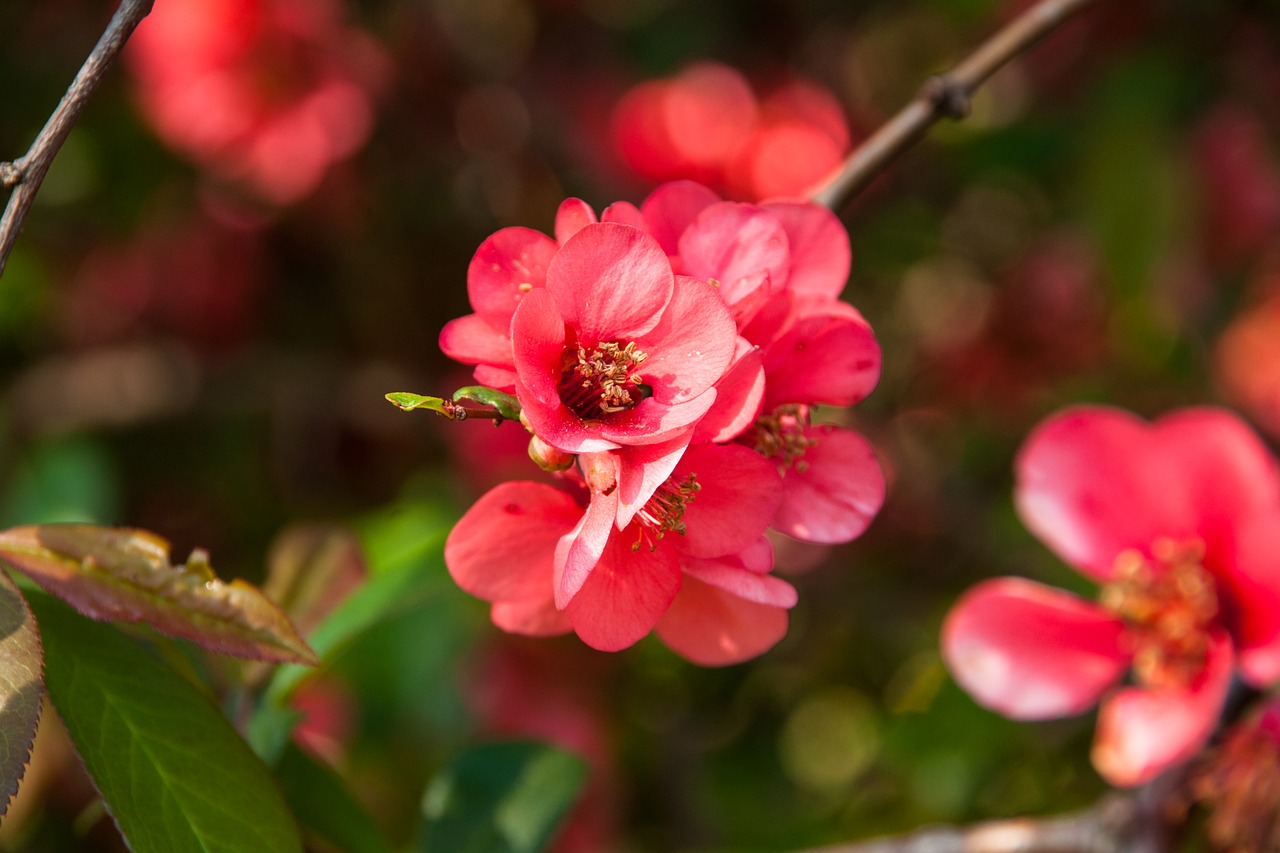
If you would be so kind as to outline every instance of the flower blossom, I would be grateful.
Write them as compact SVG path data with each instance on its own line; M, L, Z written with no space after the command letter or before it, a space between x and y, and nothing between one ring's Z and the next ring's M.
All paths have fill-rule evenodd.
M624 524L616 523L618 463L611 452L592 455L589 498L542 483L509 482L492 489L468 511L449 534L445 548L446 564L460 588L492 603L492 618L496 625L514 633L549 635L573 631L590 646L610 652L628 647L654 629L667 645L696 662L711 665L733 663L761 654L785 635L788 609L795 604L795 589L771 575L772 549L763 537L780 498L776 472L764 459L741 446L704 444L688 448L669 476Z
M1121 410L1083 406L1054 415L1031 435L1017 458L1016 506L1025 523L1059 556L1103 587L1097 603L1018 577L988 580L967 592L949 614L942 630L942 652L957 681L982 704L1014 719L1044 719L1078 714L1101 703L1092 759L1102 776L1115 785L1138 785L1197 754L1214 732L1233 673L1259 687L1280 681L1280 472L1259 438L1234 415L1215 409L1184 409L1149 424Z
M280 205L295 202L315 189L331 166L351 156L367 139L373 124L372 94L380 87L386 62L381 50L367 34L343 25L339 5L333 0L170 0L156 5L131 38L125 53L136 84L136 95L143 112L165 143L206 165L221 178L246 184L263 200Z
M561 204L552 236L524 228L503 228L483 243L468 268L468 291L473 313L449 322L441 333L441 349L473 368L477 381L514 395L530 433L530 455L566 486L510 481L490 491L466 513L449 538L445 560L461 588L492 603L492 621L507 631L534 635L573 632L594 648L617 651L654 631L674 650L701 664L732 663L762 653L784 636L795 590L770 575L774 561L766 530L817 543L849 542L864 530L884 500L884 479L868 441L850 428L811 422L815 406L851 406L870 392L879 377L880 351L868 322L840 298L851 265L848 238L832 212L808 202L778 201L757 205L723 201L709 189L687 181L660 186L640 207L620 201L599 214L577 198Z

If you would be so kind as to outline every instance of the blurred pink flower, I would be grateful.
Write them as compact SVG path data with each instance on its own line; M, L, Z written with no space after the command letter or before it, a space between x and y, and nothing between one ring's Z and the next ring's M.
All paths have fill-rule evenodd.
M342 23L341 9L334 0L171 0L157 5L131 37L126 54L141 109L166 143L201 163L222 179L246 184L265 200L279 205L293 202L312 192L332 165L352 155L367 139L373 123L372 93L380 86L386 62L380 48L369 36Z
M1273 458L1253 432L1235 416L1220 410L1190 408L1148 424L1123 410L1081 406L1058 414L1036 428L1017 459L1016 505L1024 521L1059 557L1103 585L1099 604L1017 577L993 579L967 592L948 615L942 631L942 652L957 681L983 705L1015 719L1043 719L1079 713L1102 702L1092 758L1100 773L1114 785L1138 785L1196 754L1213 734L1233 671L1257 686L1280 680L1280 478ZM1133 672L1134 686L1118 686L1127 671Z
M615 148L624 164L645 179L656 181L692 179L738 198L753 200L777 196L806 194L838 169L850 147L850 136L841 106L830 93L812 83L796 80L777 87L761 102L740 72L722 64L707 62L691 65L673 77L639 84L623 96L612 113L612 131Z
M1216 345L1215 356L1218 380L1227 397L1243 408L1260 427L1273 436L1280 436L1280 263L1265 271L1256 279L1256 290L1261 294L1253 304L1240 312L1224 329Z
M1197 131L1194 150L1204 207L1204 237L1209 258L1219 265L1236 266L1280 238L1280 164L1271 153L1266 128L1261 118L1240 105L1222 104L1210 113Z

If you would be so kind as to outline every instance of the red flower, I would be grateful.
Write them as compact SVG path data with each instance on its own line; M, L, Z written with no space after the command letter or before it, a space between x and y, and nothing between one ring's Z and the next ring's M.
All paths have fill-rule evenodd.
M374 119L370 94L377 86L385 59L369 36L343 26L339 6L328 0L171 0L158 4L133 35L126 51L143 112L168 144L203 163L224 178L248 184L267 201L280 204L294 202L314 190L331 165L348 157L366 141Z
M667 645L694 661L709 665L733 663L761 654L786 634L788 608L795 604L795 589L771 575L772 549L762 537L779 504L778 481L771 464L744 448L702 444L690 448L642 507L626 513L620 507L623 471L617 453L592 454L586 461L591 492L587 510L568 492L537 483L506 483L489 492L461 518L446 542L445 557L452 576L465 591L494 603L491 616L498 626L517 633L544 635L574 630L588 645L611 652L631 645L655 628Z
M532 431L552 446L575 453L654 444L684 436L686 444L695 424L715 401L714 385L727 370L736 348L736 328L723 302L709 283L673 274L669 261L653 239L636 228L611 223L589 224L569 238L549 262L545 288L531 290L522 298L511 319L517 397Z
M1102 701L1092 760L1102 775L1116 785L1137 785L1198 753L1213 733L1233 671L1257 686L1280 680L1280 481L1275 462L1255 435L1236 417L1220 410L1189 409L1148 424L1120 410L1081 407L1063 412L1041 425L1024 445L1017 462L1016 506L1028 526L1067 562L1103 585L1099 604L1029 581L1009 577L988 581L967 592L948 616L942 634L942 651L956 679L982 704L1016 719L1042 719L1079 713ZM1133 686L1117 686L1127 671L1133 672Z
M830 93L811 83L796 80L776 87L761 103L745 78L737 70L714 62L694 63L672 78L641 83L623 96L611 115L614 146L625 165L642 177L653 181L695 180L742 199L754 200L784 195L804 195L838 169L850 148L850 136L840 104Z

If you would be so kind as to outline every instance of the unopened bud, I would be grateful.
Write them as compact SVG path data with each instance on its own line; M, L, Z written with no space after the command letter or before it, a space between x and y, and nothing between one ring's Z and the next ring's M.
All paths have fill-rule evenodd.
M528 449L529 457L542 469L549 472L555 472L567 470L574 464L575 455L553 447L535 435L530 438Z

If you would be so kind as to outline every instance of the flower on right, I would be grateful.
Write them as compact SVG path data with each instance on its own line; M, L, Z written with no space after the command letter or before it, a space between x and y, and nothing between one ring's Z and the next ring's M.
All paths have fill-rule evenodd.
M1064 561L1101 585L1097 602L1025 579L997 577L966 591L944 622L941 642L944 659L959 684L983 705L1013 719L1047 719L1077 714L1101 705L1091 758L1099 773L1115 786L1137 786L1196 755L1214 733L1233 675L1259 688L1280 681L1280 470L1256 433L1234 414L1211 408L1184 409L1149 423L1123 410L1101 407L1073 407L1051 417L1032 432L1016 459L1015 505L1025 524Z

